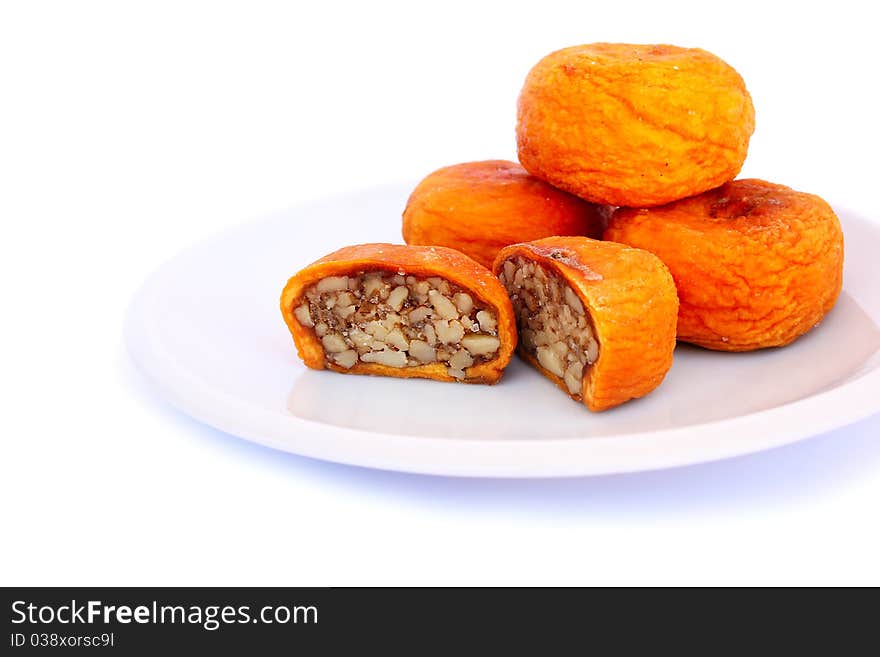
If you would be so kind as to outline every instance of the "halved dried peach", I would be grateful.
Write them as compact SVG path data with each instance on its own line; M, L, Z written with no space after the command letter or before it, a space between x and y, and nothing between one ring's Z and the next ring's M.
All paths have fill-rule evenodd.
M519 354L574 399L583 402L591 411L601 411L647 394L660 384L672 364L678 303L673 280L664 264L649 252L617 244L576 237L553 237L507 247L498 254L493 268L511 297L519 332Z
M489 270L457 251L441 247L419 247L385 244L365 244L341 249L304 268L289 280L281 295L281 310L301 358L308 367L347 373L426 378L473 383L496 383L500 378L516 345L516 331L511 304L503 287Z

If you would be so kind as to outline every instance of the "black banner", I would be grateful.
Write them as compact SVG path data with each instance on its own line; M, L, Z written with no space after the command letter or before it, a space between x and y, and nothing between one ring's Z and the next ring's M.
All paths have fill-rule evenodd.
M689 643L702 644L705 654L714 652L715 644L753 646L751 637L759 634L766 649L773 635L792 638L804 624L814 629L829 623L829 609L818 607L787 617L777 614L792 592L751 592L744 606L738 593L739 612L708 603L716 594L693 591L636 590L627 592L602 589L436 589L264 588L2 588L4 631L0 655L35 654L201 655L205 654L262 655L433 654L438 651L452 654L497 653L503 645L540 656L588 650L592 647L613 645L612 655L650 643L654 650L680 648ZM852 629L871 629L872 606L851 617Z

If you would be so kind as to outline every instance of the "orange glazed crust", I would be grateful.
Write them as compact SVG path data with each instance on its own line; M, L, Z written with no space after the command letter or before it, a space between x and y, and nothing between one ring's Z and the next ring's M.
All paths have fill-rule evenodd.
M314 369L329 369L342 373L378 375L406 378L424 378L445 381L457 381L447 373L447 365L438 362L417 366L397 368L375 363L357 362L350 370L326 361L323 347L313 330L300 324L292 312L299 305L306 290L321 279L332 276L355 275L361 272L384 271L420 277L441 277L460 287L495 311L497 318L497 334L501 344L494 359L467 368L465 382L494 384L500 379L516 346L517 333L511 304L504 288L491 272L470 258L452 249L441 247L420 247L378 243L344 247L318 260L300 271L288 281L282 292L280 303L282 315L293 337L299 356L307 367Z
M844 251L842 230L834 211L818 196L795 191L788 187L754 179L740 179L698 196L653 209L621 209L616 212L604 238L652 251L668 265L676 281L681 302L678 326L678 339L716 350L745 351L788 344L818 324L835 303L841 289Z
M584 403L592 411L601 411L647 394L659 385L672 365L678 301L672 277L663 263L649 252L617 244L576 237L553 237L503 248L495 260L494 269L498 275L505 260L518 255L538 263L558 275L574 290L589 313L599 347L598 359L585 370L581 394ZM541 366L536 358L522 348L517 352L569 395L564 381Z
M734 178L743 164L754 125L754 107L741 77L734 69L710 52L667 45L641 45L597 43L566 48L546 56L529 72L519 98L517 131L518 157L525 169L555 186L593 202L620 206L643 207L658 205L714 188Z
M403 214L403 237L407 244L424 245L439 245L455 248L490 268L497 252L506 245L557 235L583 235L599 238L607 220L604 209L555 188L529 174L518 164L503 159L459 164L442 168L429 175L413 190Z

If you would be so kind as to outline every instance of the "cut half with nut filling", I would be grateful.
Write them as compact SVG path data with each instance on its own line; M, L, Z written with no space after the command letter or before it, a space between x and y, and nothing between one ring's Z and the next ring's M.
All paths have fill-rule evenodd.
M309 368L351 373L423 378L474 383L494 383L501 377L517 341L512 307L504 289L489 270L455 250L439 247L415 247L385 244L367 244L342 248L300 271L285 285L280 306L301 358Z
M678 301L672 277L661 261L648 252L609 242L602 242L583 237L553 237L503 248L494 262L494 270L511 298L519 332L519 354L577 401L582 401L591 411L601 411L647 394L660 384L671 365L675 341Z

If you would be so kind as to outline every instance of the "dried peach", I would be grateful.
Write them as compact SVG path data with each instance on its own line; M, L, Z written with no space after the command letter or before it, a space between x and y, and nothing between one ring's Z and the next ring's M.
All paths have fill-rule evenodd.
M338 372L493 384L500 379L515 347L517 335L511 305L504 288L489 270L457 251L441 247L421 247L384 244L365 244L339 249L301 270L287 282L281 297L281 310L303 362L312 369L330 369Z
M459 164L439 169L428 176L413 190L403 214L403 237L408 244L445 246L459 250L489 268L500 248L510 244L555 235L583 235L599 238L610 212L557 189L530 175L519 165L509 161L493 160Z
M706 191L733 179L743 164L754 125L754 107L741 77L734 69L710 52L667 45L640 45L599 43L566 48L546 56L529 72L519 97L517 130L518 158L527 171L555 186L593 202L621 206L643 207L659 205Z
M553 237L502 248L493 267L511 297L519 331L519 354L574 399L583 402L591 411L601 411L647 394L659 385L672 364L678 303L673 279L664 264L649 252L609 242L603 242L581 237Z
M605 239L649 250L665 261L675 279L681 304L678 323L678 339L721 351L744 351L786 345L816 326L834 305L842 286L843 235L838 218L826 202L817 196L792 190L788 187L754 179L740 179L700 195L653 209L618 209L604 235Z

